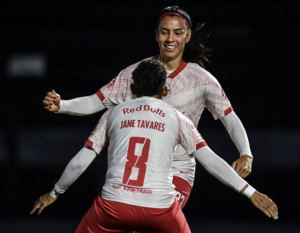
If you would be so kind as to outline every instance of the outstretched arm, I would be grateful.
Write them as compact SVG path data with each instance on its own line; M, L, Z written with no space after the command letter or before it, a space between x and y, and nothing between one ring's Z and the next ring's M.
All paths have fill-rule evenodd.
M221 118L220 119L228 132L232 140L236 146L239 151L241 157L232 163L232 167L242 178L246 178L251 172L252 164L253 159L247 135L245 130L240 120L237 115L233 112L232 112L227 115Z
M55 185L53 189L50 193L47 193L42 196L36 201L32 210L29 214L33 214L37 209L38 211L38 216L42 212L44 208L50 205L54 202L55 202L58 196L66 191L69 186L73 184L73 183L86 169L95 158L96 156L96 152L86 146L85 145L78 153L68 164L65 169L62 175L58 181Z
M69 163L66 167L62 175L56 184L55 183L54 190L58 193L63 194L68 188L68 187L72 185L77 179L86 169L92 162L95 158L96 156L96 152L90 148L86 146L84 146L78 153Z
M90 96L82 97L69 100L61 100L59 93L58 95L53 89L52 92L48 92L43 101L44 107L44 109L50 112L56 112L58 113L79 116L84 116L93 114L103 110L106 109L99 97L95 94Z
M197 159L204 167L207 171L228 186L245 195L249 198L253 205L259 209L263 212L269 217L273 216L273 220L278 218L278 210L275 204L265 195L258 192L249 185L248 186L247 182L237 175L237 174L227 163L213 152L208 146L204 146L193 153L193 154Z

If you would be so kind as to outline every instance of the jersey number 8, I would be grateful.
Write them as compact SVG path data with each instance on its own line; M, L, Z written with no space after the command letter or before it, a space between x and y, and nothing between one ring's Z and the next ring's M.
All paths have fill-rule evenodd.
M146 138L136 137L131 137L129 143L129 145L127 155L127 161L125 167L123 179L122 183L126 185L141 187L143 186L145 177L146 169L147 165L145 164L148 160L149 151L150 145L150 140ZM133 172L134 168L138 169L137 178L132 180L131 176ZM137 144L142 144L143 147L138 146ZM141 148L141 151L139 152L138 148ZM138 152L140 153L135 153Z

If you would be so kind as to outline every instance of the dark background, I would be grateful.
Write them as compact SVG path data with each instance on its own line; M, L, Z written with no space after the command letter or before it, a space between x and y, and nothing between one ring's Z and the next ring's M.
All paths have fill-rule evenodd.
M279 207L279 220L275 221L268 218L252 206L246 198L228 188L212 177L198 164L195 183L190 199L183 211L193 232L300 232L299 211L299 181L300 175L299 154L300 130L298 122L299 110L299 82L298 78L299 54L299 4L294 1L282 1L278 3L271 1L155 1L76 1L12 1L1 3L0 12L1 38L0 51L1 118L0 125L0 175L1 179L0 232L74 232L81 218L88 209L104 183L107 160L105 150L67 192L53 205L44 210L41 216L29 215L30 210L39 196L51 190L67 163L81 148L98 121L102 113L86 117L75 117L50 113L43 110L42 101L47 91L54 89L64 100L93 94L126 67L144 58L157 55L159 51L155 40L154 31L159 11L169 5L179 5L190 14L194 24L212 19L209 28L212 34L207 46L216 48L206 69L218 79L246 129L254 157L252 174L246 180L258 190L270 196ZM210 113L205 110L199 125L199 131L212 149L230 164L240 156L220 121L214 121Z

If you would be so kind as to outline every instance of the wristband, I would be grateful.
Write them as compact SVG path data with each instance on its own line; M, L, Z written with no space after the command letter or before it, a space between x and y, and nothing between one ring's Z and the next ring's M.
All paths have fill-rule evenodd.
M248 187L244 190L243 195L244 195L248 198L250 198L256 190L257 189L255 189L251 186L248 184Z
M59 195L55 190L54 188L53 188L49 195L52 197L57 198ZM58 195L57 196L57 194L58 194Z

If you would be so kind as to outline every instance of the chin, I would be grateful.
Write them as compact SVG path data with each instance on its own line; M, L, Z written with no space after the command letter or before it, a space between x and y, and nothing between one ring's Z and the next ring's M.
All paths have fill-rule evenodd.
M171 60L177 57L178 54L176 53L164 52L162 55L162 57L168 60Z

